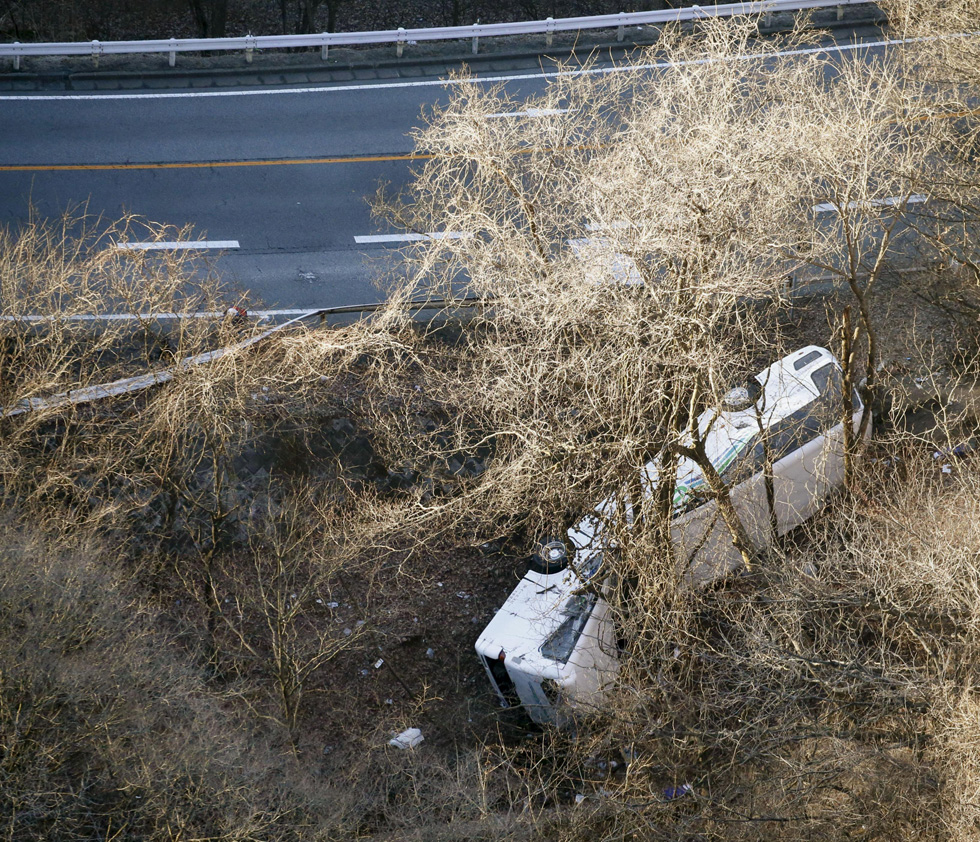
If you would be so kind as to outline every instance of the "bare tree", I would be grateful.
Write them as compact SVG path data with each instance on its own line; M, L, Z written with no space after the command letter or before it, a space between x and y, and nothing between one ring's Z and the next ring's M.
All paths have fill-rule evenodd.
M316 22L318 12L321 6L325 6L327 11L326 32L332 32L336 31L338 12L346 0L298 0L299 15L297 23L297 33L311 33L317 30Z
M733 479L709 460L698 418L720 407L728 388L783 353L781 288L786 274L836 279L852 305L842 331L850 386L867 373L872 391L879 352L878 290L919 232L909 211L943 168L966 166L922 117L920 87L873 63L834 66L805 49L794 57L753 41L750 23L707 23L696 40L672 32L649 68L566 68L542 96L519 102L475 80L459 80L454 97L417 136L421 162L409 191L379 203L381 217L424 236L391 278L392 303L371 324L288 336L268 347L228 354L207 370L187 371L156 392L94 410L9 417L1 429L4 490L12 510L110 529L123 549L159 568L151 583L162 591L176 572L211 640L211 662L260 677L295 745L319 673L345 644L320 599L349 565L392 558L409 575L420 555L502 536L558 534L604 499L603 525L618 548L607 590L623 638L617 688L572 736L550 733L517 748L493 741L458 776L470 782L475 764L482 786L459 799L482 817L504 802L521 831L561 840L607 837L736 839L969 838L975 834L977 597L977 479L969 460L945 472L903 450L899 467L850 462L849 470L876 493L850 495L770 555L760 557L731 500ZM224 321L138 321L128 334L79 327L63 313L103 312L129 294L126 274L153 273L154 262L101 249L75 253L56 234L6 249L48 255L40 272L19 258L0 278L10 320L0 350L4 406L230 342L242 328ZM394 480L364 494L350 477L294 499L248 481L239 456L261 433L315 405L325 391L357 417ZM734 544L754 575L699 592L681 586L685 562L671 550L674 479L682 456L697 461ZM379 780L357 830L403 828L393 816L406 803L422 817L430 800L424 763L421 754L388 757L366 751L363 768ZM409 300L477 296L481 306L423 323L411 320ZM130 299L126 309L178 306L178 288L160 275L152 302ZM14 697L0 681L0 722L13 723ZM974 200L965 177L956 188L963 203Z
M175 238L174 231L133 220L107 226L69 217L59 224L39 223L17 235L7 233L0 272L3 307L0 371L5 375L0 397L5 408L35 407L32 411L6 419L0 472L5 497L36 517L56 511L65 523L122 530L136 545L163 547L176 561L168 570L205 609L211 658L217 654L215 635L222 619L218 590L228 549L237 539L250 490L240 472L242 452L280 418L279 408L266 394L283 358L258 347L241 346L254 327L225 315L229 301L216 279L195 277L196 263L165 251L158 258L116 246L119 241ZM37 399L150 371L167 372L169 383L134 395L81 406ZM181 365L190 358L218 347L227 351L205 365ZM189 551L197 558L189 565L181 554ZM149 552L136 562L145 565Z
M263 511L253 506L249 550L252 566L229 575L223 584L233 593L232 604L220 604L222 621L245 653L274 686L280 709L279 718L289 733L294 749L298 749L298 729L300 710L309 682L320 667L357 641L358 635L333 623L329 595L339 589L338 576L355 574L355 566L344 546L343 537L349 516L320 501L330 497L329 493L315 494L309 488L277 493L270 487Z
M63 531L57 522L34 524L23 530L4 525L0 569L0 722L4 748L0 766L0 802L6 839L52 836L66 840L136 836L149 840L166 840L175 836L291 839L296 816L283 807L276 793L282 782L267 779L268 760L253 756L239 718L229 706L229 695L208 685L206 674L187 662L174 636L164 630L157 611L139 595L121 565L118 549L82 532Z
M745 563L756 558L723 478L713 468L692 421L745 372L782 352L769 320L786 274L837 280L853 299L845 359L847 393L865 375L871 404L878 358L874 297L883 275L907 256L910 213L924 185L944 164L942 143L918 128L923 88L874 62L833 65L805 49L792 57L752 42L747 24L708 23L697 42L669 34L652 78L625 72L559 74L544 95L520 103L475 81L460 80L451 104L435 112L416 144L427 156L406 196L382 198L381 217L423 236L392 288L394 302L376 326L385 341L368 352L374 377L375 429L391 460L425 474L484 447L486 472L405 502L393 524L428 545L441 538L480 540L522 525L533 535L557 533L602 498L615 500L601 514L620 551L618 621L629 630L619 691L574 748L562 743L526 781L529 802L547 790L545 770L564 763L571 779L591 756L628 744L632 763L627 781L595 809L608 828L712 838L833 838L872 819L883 838L906 826L936 828L937 803L909 800L929 771L916 730L937 691L929 655L903 648L927 625L929 610L896 612L876 577L884 570L847 563L813 582L799 576L806 562L787 547L784 563L760 565L753 583L696 594L677 588L678 567L669 550L670 496L645 494L634 478L651 459L659 465L660 488L671 488L676 455L697 460ZM408 299L467 294L485 301L459 333L441 344L405 317ZM876 518L856 497L846 519L824 534L823 567L860 557L845 536ZM854 455L868 422L847 440L849 481L858 475ZM664 790L675 793L685 782L688 806L665 806ZM896 638L858 630L902 625ZM871 744L860 735L870 727L883 741ZM580 838L572 818L562 832Z
M957 0L939 5L910 1L884 4L896 29L911 40L903 46L901 63L923 81L927 87L918 108L919 134L928 130L947 165L935 172L921 187L929 199L917 221L918 234L932 248L924 249L922 262L930 280L923 284L925 276L909 279L924 300L942 306L958 320L964 356L974 356L980 341L980 266L976 247L980 206L977 199L980 176L977 166L976 148L979 128L976 106L980 79L977 69L978 43L972 33L980 6L973 0Z
M229 302L222 285L195 260L163 251L158 258L118 247L118 243L135 239L174 238L179 232L130 218L113 225L72 213L56 223L40 220L20 232L0 231L0 374L0 404L7 410L30 407L35 410L7 420L0 468L6 493L39 502L57 499L85 500L84 485L77 480L80 472L88 475L90 483L104 482L110 474L98 447L87 447L119 424L79 406L45 403L43 399L153 370L168 370L179 360L212 348L220 341L220 316ZM91 434L78 435L78 425L91 424ZM201 278L192 286L189 279L196 274ZM82 466L91 457L90 470ZM198 317L210 311L212 318Z
M762 47L762 58L733 63L731 55L747 51L750 28L742 23L732 28L708 27L707 41L696 46L675 34L664 41L670 72L654 82L626 73L562 72L542 97L519 104L475 81L458 83L452 104L436 112L416 144L439 152L424 164L404 201L384 198L379 213L410 231L435 234L414 249L406 283L393 290L393 305L380 324L388 331L399 329L400 302L421 295L474 295L488 299L487 308L473 317L464 337L465 354L418 349L407 329L398 335L405 344L379 367L379 427L388 426L397 460L427 464L484 446L493 452L492 467L470 491L486 519L526 515L530 531L539 534L609 493L621 498L632 525L670 522L669 499L655 513L628 491L643 465L658 458L667 473L679 452L699 462L741 554L748 562L756 550L739 524L727 490L692 434L692 419L714 404L761 353L772 356L776 349L763 337L761 309L745 306L750 300L774 300L786 269L782 244L807 223L799 199L811 176L804 162L794 87L817 84L817 62L791 62ZM398 425L387 410L393 396L405 400L408 425L424 410L439 415L438 430L427 438ZM777 69L753 73L763 60ZM433 516L451 513L437 503Z

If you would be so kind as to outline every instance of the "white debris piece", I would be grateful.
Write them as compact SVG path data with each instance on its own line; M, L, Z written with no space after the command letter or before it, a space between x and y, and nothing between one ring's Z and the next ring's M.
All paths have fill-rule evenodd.
M393 747L405 750L406 749L413 748L422 742L424 738L419 728L408 728L389 741L389 745Z

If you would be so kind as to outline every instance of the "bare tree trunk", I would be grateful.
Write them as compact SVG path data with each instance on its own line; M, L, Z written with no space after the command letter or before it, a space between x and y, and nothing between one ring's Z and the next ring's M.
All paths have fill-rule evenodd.
M187 0L200 38L217 38L225 36L226 30L228 0Z
M666 454L659 467L660 473L654 499L653 526L657 546L663 553L671 567L673 566L674 552L670 531L673 515L673 502L677 471L677 461L674 453Z
M745 569L751 572L755 550L731 498L730 489L715 468L707 454L703 440L697 439L691 447L677 446L677 452L695 462L700 469L715 499L722 517L730 533L733 545L741 556Z
M198 37L204 38L208 38L208 19L204 5L204 0L188 0L189 6L197 31Z
M463 18L467 10L465 0L450 0L451 17L450 26L458 26L462 25Z
M854 337L852 333L851 310L849 305L843 310L841 326L841 356L843 372L842 381L842 410L843 432L844 467L845 486L850 489L853 485L854 471L854 459L855 439L853 425L853 407Z
M212 0L211 5L211 23L212 37L218 38L225 37L227 26L227 18L228 0Z
M768 513L769 519L770 541L774 540L778 532L775 504L774 461L772 453L770 438L767 434L762 415L763 408L758 403L755 410L756 420L759 431L760 439L763 449L763 477L765 488Z
M18 24L16 14L17 8L11 0L7 0L4 4L8 14L11 24L13 30L14 40L18 41L23 40L21 32L21 28Z
M316 15L322 0L301 0L300 7L300 17L297 30L298 33L312 33L315 31ZM335 16L336 8L342 0L327 0L328 16L328 31L332 31L331 20L329 20Z
M860 316L860 325L853 330L852 345L856 345L862 334L866 337L867 347L865 362L865 384L863 398L864 406L858 432L853 443L854 447L858 446L866 434L871 417L870 407L876 396L876 375L878 363L877 333L870 308L873 287L880 274L890 238L890 229L886 234L870 276L862 290L853 272L847 281L857 302ZM850 347L851 356L856 358L856 347ZM853 385L853 371L851 375Z
M332 32L336 31L338 12L344 0L327 0L327 15L328 13L326 32Z

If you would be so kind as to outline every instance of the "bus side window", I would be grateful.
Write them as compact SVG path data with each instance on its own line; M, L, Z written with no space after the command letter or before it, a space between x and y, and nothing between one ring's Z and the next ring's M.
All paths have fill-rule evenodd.
M739 453L729 466L720 474L722 478L729 487L733 487L747 480L757 472L755 465L755 453L762 446L758 443L758 434L757 434L742 446Z
M754 452L755 471L762 471L765 465L764 443L768 444L772 463L774 464L823 433L824 429L820 415L820 404L819 399L808 404L775 424L762 434L766 437L765 442L761 440L756 444Z
M841 372L834 363L829 362L813 372L812 379L819 392L820 396L815 403L820 406L817 411L823 430L829 429L841 423L843 403L842 380ZM860 402L854 406L859 406Z

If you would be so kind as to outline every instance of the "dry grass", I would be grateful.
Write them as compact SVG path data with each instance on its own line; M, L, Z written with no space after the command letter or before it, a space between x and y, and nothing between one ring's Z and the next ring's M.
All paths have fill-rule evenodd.
M187 371L142 396L2 420L0 478L8 527L0 560L0 757L7 836L289 838L494 838L707 840L969 838L975 830L977 713L973 676L980 640L980 475L973 459L933 460L918 431L897 431L874 460L853 463L851 489L806 529L754 556L752 573L697 593L681 587L665 535L670 501L641 502L637 467L659 457L666 477L700 410L715 403L732 379L785 351L780 290L788 262L825 269L843 280L854 306L850 376L876 371L876 287L903 247L894 235L905 208L875 204L883 192L906 195L935 173L912 165L950 138L899 136L894 121L916 89L893 77L843 70L828 93L821 60L767 58L767 75L733 61L686 65L657 85L637 86L624 75L563 77L530 106L568 116L519 124L489 115L516 108L501 92L466 83L417 140L444 153L423 165L410 194L383 202L380 211L411 230L472 230L474 237L422 242L407 264L409 279L375 321L336 331L298 332ZM152 368L239 338L242 328L220 320L74 321L88 313L223 310L229 301L180 251L152 257L112 247L120 239L177 239L177 233L129 219L113 227L74 217L0 237L0 403L6 405ZM516 730L471 696L462 666L481 620L465 592L439 594L438 581L501 583L514 564L470 551L489 538L531 539L612 494L608 527L619 543L617 611L624 667L616 692L572 732ZM496 298L461 326L413 325L401 304L421 294L442 294L464 280L468 291ZM739 23L708 26L697 44L670 34L663 46L676 61L748 50L751 30ZM415 626L454 624L453 652L421 678L426 639ZM389 732L439 715L420 751L388 749ZM825 199L839 206L832 237L812 223L811 205ZM645 285L616 284L610 257L630 256ZM348 426L361 441L358 467L334 445ZM322 754L327 732L355 724L334 753ZM965 419L939 413L942 433L954 443ZM594 239L583 252L566 245L575 235ZM684 784L693 792L668 800L664 789ZM962 385L946 370L946 398ZM627 112L611 106L630 93Z
M7 839L44 838L73 839L112 838L170 839L183 835L240 834L247 826L256 831L278 824L248 785L249 747L238 721L226 711L226 699L207 684L172 638L161 632L155 613L122 584L102 545L81 540L70 547L61 535L52 543L37 532L29 538L5 527L0 558L0 661L0 715L3 836Z

